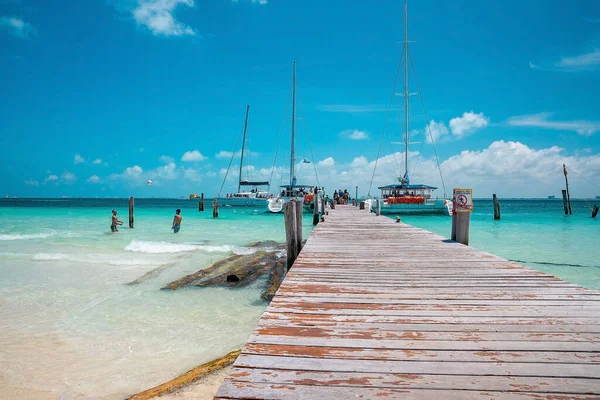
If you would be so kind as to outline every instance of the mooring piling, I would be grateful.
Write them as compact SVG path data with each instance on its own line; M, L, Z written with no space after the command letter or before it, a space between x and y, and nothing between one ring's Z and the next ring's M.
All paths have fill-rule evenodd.
M496 194L493 194L494 213L494 220L500 220L501 216L500 211L500 204L499 202Z
M129 228L134 228L134 197L130 197L129 200Z
M204 193L201 193L201 197L199 203L199 212L203 212L204 210Z

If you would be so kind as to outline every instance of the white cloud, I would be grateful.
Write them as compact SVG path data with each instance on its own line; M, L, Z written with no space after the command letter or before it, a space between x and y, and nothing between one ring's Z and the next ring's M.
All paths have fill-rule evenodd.
M178 176L178 172L177 172L175 163L173 162L164 165L159 167L149 172L148 177L152 179L175 180Z
M433 143L437 143L441 139L445 137L449 134L449 130L446 125L442 122L436 122L435 120L431 120L425 128L425 139L427 143L432 143L433 138Z
M600 49L594 49L594 51L576 56L568 57L563 57L557 64L558 67L574 69L590 69L600 65Z
M181 160L185 162L189 162L202 161L206 159L207 158L203 155L197 150L192 150L194 151L188 151L184 153L181 159Z
M162 163L169 164L174 162L174 159L171 157L164 155L163 155L159 157L159 161Z
M49 182L58 181L58 176L53 174L49 174L47 178L45 178L44 182Z
M114 176L131 181L140 181L141 175L142 177L143 170L140 166L136 165L135 166L126 168L121 174L117 175Z
M27 185L32 186L39 186L39 182L36 180L26 180L23 182Z
M66 184L71 184L75 183L76 179L76 177L73 173L66 171L61 175L60 182Z
M75 154L74 159L74 164L79 164L85 162L85 159L81 156L79 154Z
M91 175L86 181L89 183L98 183L100 182L100 178L96 175Z
M268 0L252 0L250 1L254 4L266 5L268 2ZM239 3L239 0L232 0L233 3Z
M35 28L29 23L19 18L15 17L0 17L0 28L8 31L14 36L22 39L26 39L35 34L36 32Z
M370 137L369 136L365 131L361 131L356 129L350 129L340 132L340 135L348 138L352 140L360 140L367 139Z
M354 158L350 165L352 169L353 168L361 168L366 166L367 164L368 166L368 161L366 157L364 156L360 156Z
M334 167L335 165L335 160L331 157L329 157L325 159L318 162L317 165L320 167Z
M200 172L196 170L191 168L188 168L183 170L183 176L185 180L193 182L198 182L202 181Z
M591 136L600 130L600 121L572 120L574 121L555 121L549 120L551 113L540 113L540 114L517 116L510 117L507 121L508 124L513 126L528 127L535 127L555 130L570 131L576 132L580 135L585 136Z
M485 127L489 125L489 119L482 113L477 114L471 111L463 113L462 117L452 118L449 123L450 128L453 134L459 138L461 138L466 135L472 133L477 130Z
M195 35L196 33L192 28L176 20L173 14L176 7L181 4L190 7L194 7L194 0L138 0L138 6L132 12L134 18L139 25L145 25L155 36L170 36Z
M215 158L220 159L231 159L233 155L234 156L236 157L240 157L241 153L241 151L239 151L235 152L235 154L232 152L223 150L221 151L215 155ZM260 153L252 151L249 152L245 150L245 157L248 155L255 157L256 156L260 156Z
M97 159L93 160L93 164L96 165L102 164L102 159L98 158L95 158Z
M214 171L210 171L206 173L206 176L209 177L215 177L217 175Z

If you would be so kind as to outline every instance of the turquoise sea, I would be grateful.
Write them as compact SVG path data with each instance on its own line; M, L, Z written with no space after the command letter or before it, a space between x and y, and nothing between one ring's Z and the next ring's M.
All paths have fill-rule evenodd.
M246 288L197 288L175 291L160 290L165 284L232 254L249 254L257 250L246 245L252 242L267 240L284 241L283 215L264 214L263 210L221 208L219 218L214 220L210 209L198 213L198 202L193 200L136 199L135 229L127 228L127 199L1 199L0 207L0 398L25 398L15 388L40 390L38 398L80 399L121 398L163 382L191 368L242 346L255 326L267 304L260 300L261 282ZM587 201L573 201L573 216L563 216L562 201L530 200L502 200L502 219L494 222L492 201L476 200L471 222L471 246L493 253L593 289L600 289L600 253L598 246L600 219L591 219ZM449 237L452 219L438 216L406 217L402 221ZM113 207L125 223L118 233L109 233L110 218ZM175 235L170 229L175 208L182 208L183 221L181 231ZM135 285L126 285L159 266L165 267L157 277ZM304 218L304 237L310 235L312 215Z

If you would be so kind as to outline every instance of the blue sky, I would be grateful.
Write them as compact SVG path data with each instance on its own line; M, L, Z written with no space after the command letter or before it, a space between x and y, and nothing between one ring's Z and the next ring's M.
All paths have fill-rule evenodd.
M248 134L251 156L243 177L258 179L271 177L276 186L286 180L289 161L291 63L296 60L299 90L297 151L300 181L313 184L317 168L320 185L329 188L359 188L359 194L367 194L381 141L382 147L371 193L377 185L392 183L402 171L401 120L394 105L382 140L382 134L401 50L403 29L401 1L225 0L103 0L80 2L17 0L0 0L0 74L3 78L0 99L2 195L25 197L95 196L181 197L193 192L218 193L243 124L246 103L251 105ZM563 162L567 164L573 197L600 196L600 4L596 1L458 1L414 0L408 4L410 48L429 119L428 126L418 96L411 96L411 155L409 159L412 182L437 185L444 194L432 147L424 133L434 135L447 193L454 187L473 187L475 196L538 197L561 193ZM239 160L235 156L222 193L235 191ZM410 77L411 92L416 92L416 78ZM283 130L277 159L277 142Z

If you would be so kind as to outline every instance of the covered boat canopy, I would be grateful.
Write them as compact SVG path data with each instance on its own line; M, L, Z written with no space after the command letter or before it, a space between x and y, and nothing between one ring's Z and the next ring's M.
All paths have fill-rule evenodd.
M430 185L416 184L411 185L397 184L393 184L389 185L383 186L378 188L378 189L383 190L402 189L400 190L433 190L437 189L437 187L429 186Z
M270 182L266 181L254 181L242 180L238 183L242 186L268 186Z
M282 185L279 187L284 188L312 188L316 186L317 185L309 185L296 184L292 185Z

